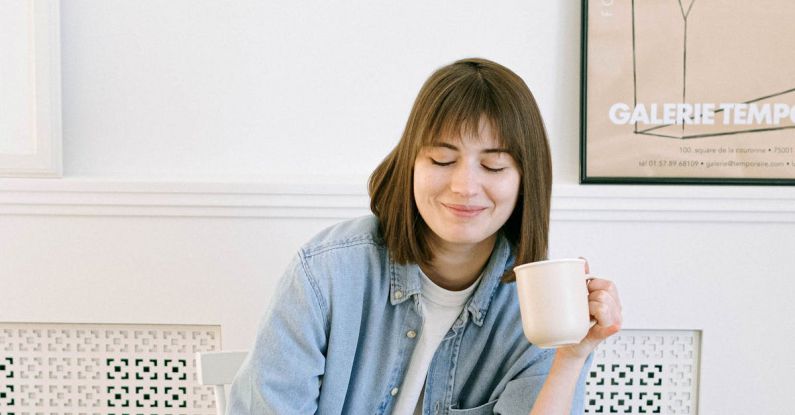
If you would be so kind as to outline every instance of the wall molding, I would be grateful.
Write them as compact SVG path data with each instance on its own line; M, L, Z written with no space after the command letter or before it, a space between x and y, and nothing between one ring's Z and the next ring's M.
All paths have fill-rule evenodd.
M132 181L101 179L0 179L0 216L18 215L35 216L97 216L176 217L276 218L303 219L318 218L341 219L369 213L369 201L363 179L358 185L353 182L315 183L262 182ZM557 185L553 188L552 221L750 222L795 223L795 188L782 187L665 186L625 186Z
M56 0L30 0L23 6L18 4L13 7L27 7L28 15L26 20L27 36L18 36L17 41L27 46L28 54L27 59L17 64L26 68L30 82L29 91L25 100L4 100L0 105L29 105L29 118L25 122L29 127L29 134L25 138L31 145L31 152L0 153L0 176L17 177L62 177L62 171L61 67L60 40L60 2ZM16 135L2 138L17 140Z

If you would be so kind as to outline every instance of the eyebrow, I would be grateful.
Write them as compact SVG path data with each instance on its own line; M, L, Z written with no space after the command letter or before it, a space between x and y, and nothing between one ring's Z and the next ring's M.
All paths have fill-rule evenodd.
M510 154L509 150L504 148L488 148L490 149L485 149L480 153L506 153ZM460 149L454 145L447 143L441 142L443 143L437 143L431 146L434 147L441 147L450 149L456 151L460 151Z

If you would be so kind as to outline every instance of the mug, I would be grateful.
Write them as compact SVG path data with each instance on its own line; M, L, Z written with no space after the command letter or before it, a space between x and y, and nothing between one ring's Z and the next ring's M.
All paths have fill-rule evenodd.
M587 334L593 323L590 319L587 283L590 276L585 274L585 259L559 259L541 261L519 265L514 268L524 334L529 341L540 348L554 348L579 343Z

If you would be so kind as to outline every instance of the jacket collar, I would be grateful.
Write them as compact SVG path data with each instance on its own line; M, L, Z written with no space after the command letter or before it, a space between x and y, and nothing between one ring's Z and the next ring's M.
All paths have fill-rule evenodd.
M489 260L484 269L478 286L465 307L475 324L482 326L490 304L497 287L505 270L512 265L513 257L509 242L500 232ZM398 264L390 261L390 302L393 306L401 303L411 297L421 293L421 280L419 267L416 263Z

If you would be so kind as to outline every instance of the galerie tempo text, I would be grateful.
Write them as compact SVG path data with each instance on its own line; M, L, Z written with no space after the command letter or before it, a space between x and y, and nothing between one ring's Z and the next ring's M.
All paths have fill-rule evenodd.
M778 125L789 120L795 123L795 106L781 103L767 103L763 104L751 103L697 103L693 104L681 103L648 104L648 108L645 104L639 104L633 107L624 103L614 103L609 110L609 118L612 123L617 125L632 124L663 125L680 124L695 124L712 125L718 123L726 125Z

